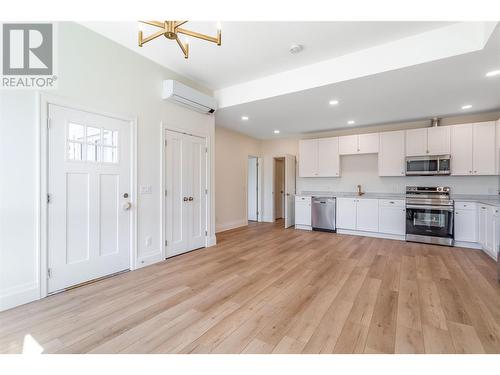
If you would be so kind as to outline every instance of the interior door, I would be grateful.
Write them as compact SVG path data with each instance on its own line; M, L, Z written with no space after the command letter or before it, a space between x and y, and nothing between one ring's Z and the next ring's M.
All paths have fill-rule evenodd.
M48 139L48 263L49 270L48 293L53 292L97 278L128 269L130 265L130 209L132 205L130 201L130 124L125 121L95 114L54 105L49 105L50 125Z
M295 156L291 155L285 155L285 228L289 228L295 224L294 205L295 196L296 192L296 163Z
M171 131L166 131L165 174L166 198L165 202L166 236L167 243L166 248L166 256L171 257L195 249L206 246L206 215L207 199L206 164L207 160L206 151L206 139Z

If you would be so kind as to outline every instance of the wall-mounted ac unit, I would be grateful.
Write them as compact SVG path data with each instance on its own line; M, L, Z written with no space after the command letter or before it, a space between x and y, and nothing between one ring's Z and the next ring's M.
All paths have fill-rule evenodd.
M210 114L215 112L217 108L216 99L212 97L174 80L164 80L163 85L162 98L172 102L189 108L198 112Z

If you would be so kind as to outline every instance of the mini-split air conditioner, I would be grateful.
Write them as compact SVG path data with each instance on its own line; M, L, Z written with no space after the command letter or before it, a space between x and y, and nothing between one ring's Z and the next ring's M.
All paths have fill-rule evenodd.
M216 99L212 97L174 80L164 80L163 83L162 98L194 110L198 112L210 114L214 113L217 108Z

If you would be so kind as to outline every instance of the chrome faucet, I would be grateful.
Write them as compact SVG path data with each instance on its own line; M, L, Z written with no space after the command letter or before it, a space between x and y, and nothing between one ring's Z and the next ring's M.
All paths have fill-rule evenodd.
M358 196L361 196L365 193L361 191L361 185L357 185L357 190L358 190L357 192Z

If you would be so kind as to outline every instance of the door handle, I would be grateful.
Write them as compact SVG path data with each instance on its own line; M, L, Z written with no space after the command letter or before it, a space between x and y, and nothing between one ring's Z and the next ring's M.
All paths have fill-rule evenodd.
M189 197L188 199L189 201L193 201L195 199L193 197Z
M188 197L183 197L183 201L185 202L188 201Z
M123 210L126 211L130 209L132 205L130 202L125 202L122 206Z

